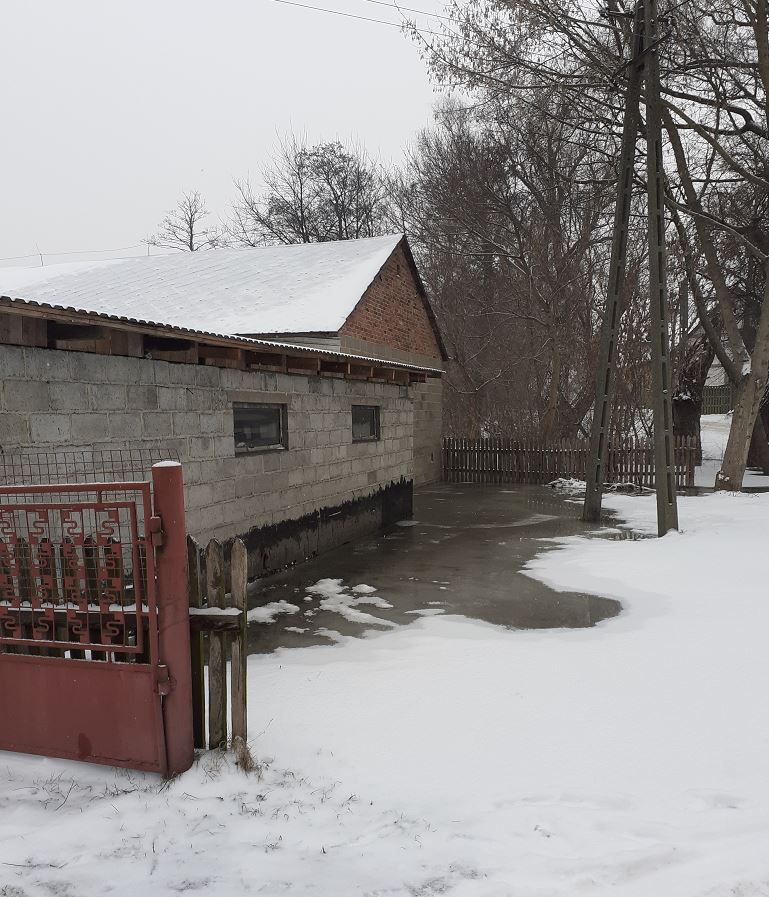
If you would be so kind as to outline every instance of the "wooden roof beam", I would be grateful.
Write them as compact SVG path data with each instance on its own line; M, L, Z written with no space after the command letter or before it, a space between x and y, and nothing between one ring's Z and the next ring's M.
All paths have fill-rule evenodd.
M298 371L317 374L320 372L321 359L315 357L300 355L294 356L286 354L286 366L288 371Z
M349 363L342 361L336 361L321 359L320 364L320 373L332 373L346 375L349 373Z

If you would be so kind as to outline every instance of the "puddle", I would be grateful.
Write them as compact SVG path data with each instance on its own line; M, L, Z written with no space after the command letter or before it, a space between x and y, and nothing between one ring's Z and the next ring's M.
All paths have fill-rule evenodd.
M580 521L581 505L544 487L530 486L513 490L479 486L458 487L454 484L415 492L414 517L374 537L335 550L275 576L254 583L250 591L250 605L285 609L268 624L249 626L249 651L257 654L277 649L328 643L345 635L359 636L371 629L384 631L437 613L460 615L512 628L583 628L615 615L622 609L617 601L578 593L556 592L521 573L524 565L548 546L548 540L577 533L620 539L640 538L639 534L587 525ZM285 612L287 605L298 609Z

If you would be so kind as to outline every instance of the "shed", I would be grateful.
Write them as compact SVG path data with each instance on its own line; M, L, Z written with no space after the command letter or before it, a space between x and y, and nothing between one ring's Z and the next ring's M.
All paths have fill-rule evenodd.
M411 489L439 477L441 421L440 383L445 351L405 236L392 235L359 241L210 251L31 268L0 268L0 371L2 375L0 434L6 477L23 476L30 459L66 457L176 457L184 463L188 530L199 539L243 537L248 547L250 575L266 573L411 513Z

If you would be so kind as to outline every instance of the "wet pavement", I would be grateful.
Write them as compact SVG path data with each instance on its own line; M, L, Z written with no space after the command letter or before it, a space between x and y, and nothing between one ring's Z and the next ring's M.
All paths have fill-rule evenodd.
M252 622L249 628L249 652L266 653L278 648L326 644L344 635L361 635L368 630L407 625L425 614L457 614L513 628L583 628L617 614L622 608L615 600L575 593L557 592L521 573L525 563L549 546L546 540L599 529L579 521L581 502L539 486L509 488L442 484L415 492L414 517L378 535L343 547L251 585L249 606L254 609L263 606L278 612L271 623Z

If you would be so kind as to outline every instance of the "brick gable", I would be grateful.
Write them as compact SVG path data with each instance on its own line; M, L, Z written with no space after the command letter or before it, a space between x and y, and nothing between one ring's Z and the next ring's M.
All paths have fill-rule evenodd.
M340 331L340 335L380 344L399 350L437 359L441 359L441 351L436 333L425 306L425 301L414 277L411 265L401 242L397 247L348 317Z

